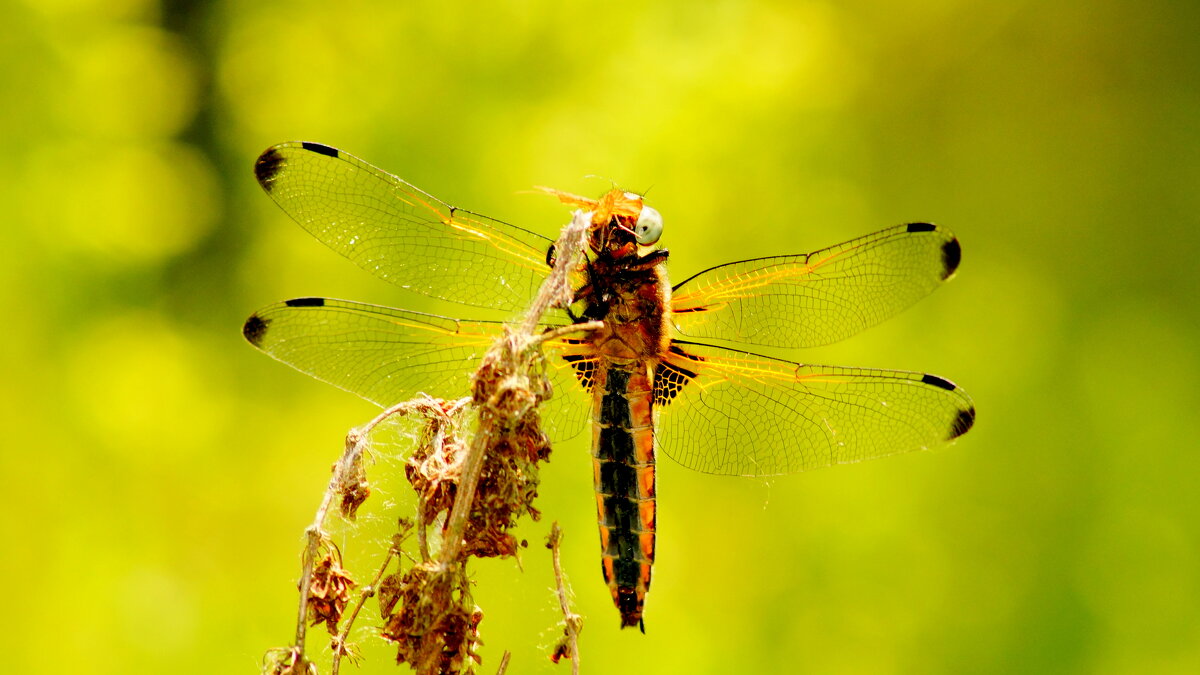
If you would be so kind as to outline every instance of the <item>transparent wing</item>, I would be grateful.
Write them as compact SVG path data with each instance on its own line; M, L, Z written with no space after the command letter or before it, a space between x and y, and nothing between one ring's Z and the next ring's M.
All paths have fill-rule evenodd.
M452 400L471 394L470 376L491 344L502 333L502 322L458 320L434 315L328 298L301 298L271 305L252 315L245 323L242 331L247 340L267 354L307 374L358 395L384 408L423 393ZM546 427L553 440L565 440L582 430L591 408L571 366L564 360L547 353L547 373L555 394L540 410ZM562 343L551 343L548 353Z
M672 292L673 321L680 333L688 337L737 341L758 345L792 348L818 346L839 341L887 319L928 294L953 275L961 259L961 249L955 236L945 228L925 223L913 223L887 229L829 248L804 255L775 256L726 264L706 270L676 285Z
M659 407L658 430L659 445L667 455L686 467L710 474L761 476L785 474L929 448L951 441L972 428L976 411L970 397L952 383L937 376L909 372L803 365L709 345L676 343L656 372L656 401Z
M277 204L311 234L337 252L384 280L426 295L463 304L515 312L524 309L549 271L545 257L552 240L518 227L452 207L400 179L346 153L317 143L290 142L271 147L258 158L254 171L261 186Z

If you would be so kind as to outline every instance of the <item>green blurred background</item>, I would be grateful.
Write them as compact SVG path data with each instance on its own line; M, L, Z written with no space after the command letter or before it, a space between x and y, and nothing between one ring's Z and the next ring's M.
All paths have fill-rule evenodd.
M551 199L521 193L539 183L591 195L615 182L644 191L665 217L675 279L726 260L806 251L903 221L933 220L958 232L965 255L955 282L896 319L840 346L791 355L799 360L927 371L953 378L976 398L978 426L952 448L768 481L704 477L666 461L660 471L659 561L646 612L647 636L621 630L600 574L588 448L580 441L557 447L541 492L545 521L521 529L532 545L522 559L477 565L486 673L511 649L511 672L556 672L543 655L558 633L547 554L540 546L551 518L565 526L564 562L585 619L583 672L1044 673L1200 673L1200 418L1197 214L1200 210L1200 3L1175 1L646 3L166 2L147 0L14 0L0 8L0 126L6 131L0 185L4 213L0 402L9 513L0 565L9 589L1 627L9 672L254 672L264 651L291 637L301 539L347 429L372 417L372 406L263 357L240 338L241 321L257 307L291 296L328 295L463 315L383 284L313 241L259 192L250 170L259 151L280 140L316 140L348 150L450 201L552 235L567 216ZM399 488L373 501L377 514L338 535L348 551L376 546ZM394 672L391 648L364 634L365 672ZM372 474L386 494L389 459Z

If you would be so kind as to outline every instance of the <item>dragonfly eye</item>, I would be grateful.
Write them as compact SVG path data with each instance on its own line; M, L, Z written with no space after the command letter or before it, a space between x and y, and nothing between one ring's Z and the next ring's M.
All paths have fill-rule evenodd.
M663 223L661 215L657 210L647 206L643 206L639 217L634 229L635 236L638 243L642 245L652 245L658 241L662 233L663 227Z

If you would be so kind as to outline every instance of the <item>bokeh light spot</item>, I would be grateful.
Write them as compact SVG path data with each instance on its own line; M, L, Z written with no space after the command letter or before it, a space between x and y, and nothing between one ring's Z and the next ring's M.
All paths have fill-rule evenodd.
M126 27L102 33L95 37L69 40L63 48L69 54L63 55L71 67L60 87L59 115L67 127L80 133L123 138L158 138L177 134L191 122L197 107L197 73L191 57L176 36L160 29L145 27Z
M41 148L33 158L31 188L39 193L34 202L42 205L40 212L58 224L57 229L39 228L41 235L54 240L55 245L65 244L127 262L157 261L189 249L213 227L218 213L217 185L212 166L193 148L180 144L115 146L101 143L71 142Z
M221 369L213 367L218 363L203 345L186 337L155 314L130 313L110 318L82 333L68 363L67 376L71 415L80 417L99 443L91 450L120 456L120 461L138 463L150 460L157 463L211 451L213 444L221 438L230 417L231 400L222 394L229 389L221 384Z

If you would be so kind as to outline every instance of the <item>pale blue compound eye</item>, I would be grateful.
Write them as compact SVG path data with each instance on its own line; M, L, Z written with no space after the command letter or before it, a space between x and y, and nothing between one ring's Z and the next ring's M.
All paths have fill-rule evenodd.
M647 206L643 206L639 217L634 229L635 236L638 243L642 245L651 245L657 242L662 234L663 226L662 216L657 210Z

